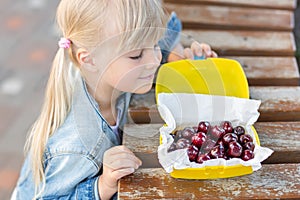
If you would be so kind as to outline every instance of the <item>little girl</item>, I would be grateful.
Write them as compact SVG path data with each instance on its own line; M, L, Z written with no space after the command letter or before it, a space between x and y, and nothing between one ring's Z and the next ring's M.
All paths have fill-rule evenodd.
M59 49L54 60L51 73L48 81L44 104L40 115L31 130L26 145L27 156L21 171L18 182L11 199L23 200L38 199L107 199L116 198L117 187L119 179L134 172L143 163L129 149L121 145L122 135L122 128L125 122L131 93L146 93L151 89L155 73L162 61L191 58L195 55L199 56L203 54L207 57L216 57L215 53L211 51L208 45L194 42L190 48L184 49L178 42L181 25L174 12L169 20L167 32L163 28L165 24L165 16L160 0L61 0L57 10L57 20L63 36L59 43Z

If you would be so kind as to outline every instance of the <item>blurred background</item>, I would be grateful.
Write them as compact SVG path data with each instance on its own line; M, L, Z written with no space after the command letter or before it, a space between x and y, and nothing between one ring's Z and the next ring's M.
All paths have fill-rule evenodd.
M0 22L1 26L0 31L0 200L9 199L12 190L16 183L24 155L23 150L25 140L28 130L38 115L43 99L44 89L47 81L51 63L58 46L59 35L55 25L55 11L59 0L0 0Z
M28 130L38 115L43 100L44 88L45 88L53 57L58 48L57 44L60 37L55 26L55 10L59 0L0 0L0 22L1 26L0 31L0 200L5 199L9 199L11 193L16 183L24 157L23 148ZM298 21L299 16L299 5L295 15L296 20L294 32L297 46L300 44L299 32L300 28ZM298 58L300 54L297 49L296 56Z

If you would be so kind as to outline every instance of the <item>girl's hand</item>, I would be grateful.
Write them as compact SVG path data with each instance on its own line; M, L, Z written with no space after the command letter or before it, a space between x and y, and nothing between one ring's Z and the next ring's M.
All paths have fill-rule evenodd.
M142 163L141 160L136 157L129 149L124 146L117 146L108 150L104 153L103 164L103 172L98 181L99 193L101 199L110 199L113 194L118 191L117 190L118 184L118 180L123 177L132 173L141 166Z
M194 56L202 57L202 56L206 58L213 57L217 57L219 56L215 53L217 52L212 51L210 46L208 44L202 43L200 44L199 42L195 41L191 44L191 48L185 48L184 50L184 54L185 58L190 59L194 59Z
M191 45L191 47L190 48L186 48L184 49L182 45L179 43L170 54L168 58L168 62L177 61L177 60L186 59L194 59L195 56L202 57L202 56L206 58L213 57L218 57L217 53L211 50L211 48L208 44L202 43L200 43L196 41L194 41Z

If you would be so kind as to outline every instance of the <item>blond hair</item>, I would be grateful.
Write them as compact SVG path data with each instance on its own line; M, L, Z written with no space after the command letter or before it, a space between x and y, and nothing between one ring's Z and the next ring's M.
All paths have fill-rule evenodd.
M34 199L40 196L45 186L45 174L43 166L43 158L46 145L49 138L63 123L71 108L71 101L75 82L78 78L78 70L80 66L76 56L76 48L81 47L89 50L95 47L96 43L100 43L103 38L101 34L105 27L103 27L106 19L113 14L117 20L119 31L124 33L122 36L122 43L119 48L134 48L138 43L142 43L146 39L157 41L162 35L162 31L154 28L161 28L165 26L165 16L161 5L160 0L61 0L57 10L57 22L63 36L72 42L71 48L67 49L59 48L53 62L51 71L46 90L44 103L40 115L34 124L29 134L25 147L26 152L30 155L35 189L35 195ZM109 13L108 9L111 5L118 13ZM131 30L140 30L133 33ZM76 70L74 66L77 66Z

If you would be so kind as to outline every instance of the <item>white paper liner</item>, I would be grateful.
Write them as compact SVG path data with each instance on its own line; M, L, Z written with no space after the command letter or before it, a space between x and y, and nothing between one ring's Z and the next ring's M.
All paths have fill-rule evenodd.
M241 98L222 96L218 96L198 94L172 93L162 93L158 95L158 109L161 116L165 120L166 125L160 128L162 143L158 148L158 159L163 168L169 173L173 171L173 168L177 169L194 168L200 168L206 166L215 166L220 165L229 166L241 164L245 166L252 166L253 172L261 168L261 162L270 156L273 152L272 150L258 145L251 126L256 122L259 116L258 108L259 108L261 101L257 100L252 100ZM208 121L215 124L225 120L230 121L234 127L240 125L246 128L246 133L250 134L253 138L255 146L254 154L255 154L254 158L248 161L243 161L242 159L234 158L229 160L221 159L222 158L209 160L201 164L189 161L186 149L178 150L168 153L167 150L174 140L170 133L179 127L193 126L197 126L200 121Z

